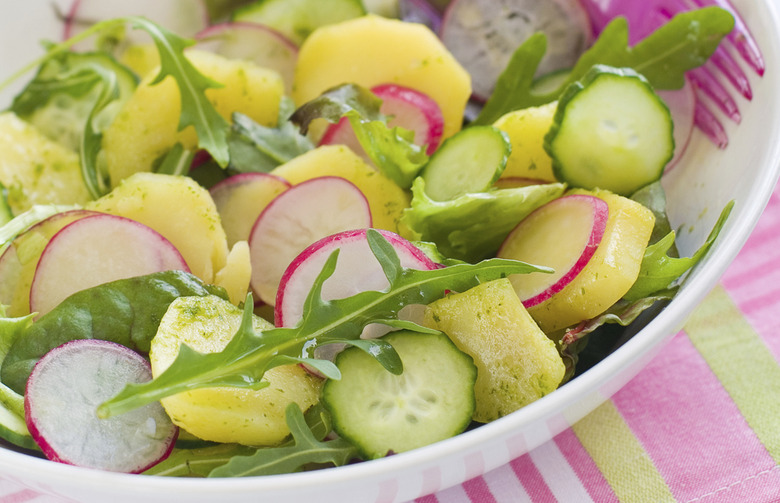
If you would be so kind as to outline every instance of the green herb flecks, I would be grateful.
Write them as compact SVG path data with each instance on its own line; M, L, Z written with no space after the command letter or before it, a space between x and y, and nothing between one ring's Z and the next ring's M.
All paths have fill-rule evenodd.
M518 273L550 272L549 268L539 267L512 260L490 259L475 265L464 264L428 271L419 271L402 267L395 251L379 232L370 229L367 233L368 245L381 264L389 283L385 290L362 292L348 298L326 301L321 297L322 285L335 272L338 250L330 256L316 280L304 304L304 314L300 323L294 328L276 328L255 332L251 326L252 309L251 294L246 305L241 327L221 353L201 354L183 344L176 359L166 371L148 383L129 385L117 395L100 406L97 412L104 418L125 412L179 392L206 387L228 386L255 389L264 388L263 374L271 368L297 361L314 362L307 357L316 345L346 341L355 344L366 325L388 319L394 319L402 307L409 304L426 304L441 297L448 291L463 291L480 283ZM391 372L400 373L402 369L398 356L390 345L380 340L358 342L360 348L368 352ZM340 378L337 368L332 364L317 367L330 378Z

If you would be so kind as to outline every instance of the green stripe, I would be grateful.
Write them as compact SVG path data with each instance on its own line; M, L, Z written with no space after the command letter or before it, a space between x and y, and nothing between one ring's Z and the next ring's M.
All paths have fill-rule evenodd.
M780 367L774 357L761 338L750 325L724 289L718 286L694 312L686 324L685 329L690 339L738 408L750 427L775 461L780 463L780 429L777 421L780 415Z
M612 402L608 400L572 427L580 442L592 458L620 501L625 503L636 502L674 502L675 500L669 488L649 457Z

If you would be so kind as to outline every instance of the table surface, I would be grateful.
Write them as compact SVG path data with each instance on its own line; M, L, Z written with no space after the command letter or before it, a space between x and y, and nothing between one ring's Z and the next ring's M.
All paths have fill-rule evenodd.
M780 317L780 189L776 189L754 232L720 282L678 333L632 381L596 410L546 444L508 464L458 486L418 499L415 503L616 502L767 502L780 500L780 333L776 330ZM63 499L52 497L0 480L0 503L65 503Z

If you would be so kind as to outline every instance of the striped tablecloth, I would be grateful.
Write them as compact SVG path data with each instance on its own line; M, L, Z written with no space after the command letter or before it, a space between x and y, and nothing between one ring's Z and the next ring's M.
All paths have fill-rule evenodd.
M646 368L612 398L574 426L546 444L504 466L461 485L417 500L422 503L616 502L681 502L688 503L751 502L760 503L780 501L780 334L780 188L774 194L755 231L722 280L675 337ZM61 499L42 495L0 479L0 503L66 503Z

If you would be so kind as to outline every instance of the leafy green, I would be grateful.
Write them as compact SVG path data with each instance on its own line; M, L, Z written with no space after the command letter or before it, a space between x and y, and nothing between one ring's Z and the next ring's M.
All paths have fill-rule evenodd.
M402 188L409 188L413 180L428 160L424 147L414 144L414 132L398 127L389 127L385 116L380 113L381 100L368 90L355 84L345 84L330 89L311 101L303 105L291 116L291 120L300 125L302 133L306 133L312 121L316 119L324 119L332 123L337 123L342 120L348 120L361 146L377 168Z
M452 258L473 262L495 254L505 237L525 216L538 207L560 196L566 188L563 184L556 183L504 189L495 189L485 192L466 194L450 201L434 201L425 194L425 184L423 179L418 177L412 187L413 196L410 208L405 209L400 222L409 229L412 240L433 241L443 255Z
M711 247L725 224L735 202L731 201L725 206L713 228L702 246L690 257L677 258L668 256L668 252L674 244L675 235L673 231L657 242L647 248L640 268L639 277L624 298L629 301L636 301L644 297L649 297L654 295L658 292L672 288L679 282L683 275L699 262Z
M491 124L501 116L511 111L545 104L556 100L568 85L579 80L595 63L618 67L629 67L644 75L656 89L677 89L683 86L685 72L704 64L717 47L723 37L731 31L734 25L734 17L727 11L717 7L706 7L679 14L633 47L628 46L628 25L626 19L619 16L606 26L592 47L582 55L566 79L555 89L545 93L537 94L533 92L533 77L547 47L545 34L539 33L532 35L514 52L507 66L498 79L493 93L478 116L471 124Z
M11 220L0 227L0 253L19 235L34 225L55 214L77 208L75 206L53 205L37 205L18 215Z
M371 250L381 265L389 283L385 290L362 292L348 298L326 301L321 298L322 285L335 271L338 249L330 256L316 280L305 302L302 321L293 328L275 328L255 332L251 326L252 302L247 302L241 327L221 353L200 354L184 344L175 360L167 370L148 383L128 385L123 391L100 406L98 412L101 417L108 417L128 411L181 391L206 387L229 386L258 389L266 385L262 379L268 369L288 363L290 359L310 355L315 346L338 341L357 341L365 325L390 318L396 318L399 310L407 304L424 304L441 297L449 290L463 291L479 283L513 274L548 270L513 260L495 259L487 260L475 265L464 264L428 271L419 271L402 267L394 249L377 230L369 229L366 235ZM402 369L397 355L390 346L379 341L366 341L358 343L391 372L400 373Z
M235 444L224 444L220 443L208 446L190 449L183 449L175 448L167 458L143 473L144 475L190 477L207 477L214 469L226 464L235 456L248 456L254 454L257 449L252 447Z
M32 449L37 447L35 442L23 426L25 417L24 406L24 398L22 394L16 392L0 382L0 438L19 446ZM0 318L0 368L9 349L12 345L32 323L32 314L21 318ZM3 427L3 423L14 423L20 426L21 431L12 431ZM5 316L4 309L0 304L0 315Z
M646 186L633 193L630 198L648 208L653 214L655 218L654 228L648 243L653 244L657 242L673 230L672 229L666 211L667 201L665 191L660 181L657 181ZM678 257L676 246L673 245L669 252Z
M195 153L189 150L184 148L182 144L177 142L160 160L159 165L155 166L154 171L159 174L176 175L181 176L187 174L190 170Z
M297 472L309 464L326 464L334 466L341 466L359 457L356 449L348 442L341 438L325 441L316 437L307 424L299 407L296 403L291 403L286 410L286 419L293 438L292 442L282 446L273 448L258 449L253 455L245 456L235 456L227 463L214 469L208 476L213 477L237 477L267 475Z
M119 280L77 292L25 329L23 335L11 347L0 370L1 381L19 393L23 393L26 381L35 363L49 350L71 340L88 338L112 341L142 352L148 352L151 339L156 333L160 321L172 301L181 296L218 294L225 299L225 294L220 289L204 285L199 279L184 271L167 271L143 276Z

